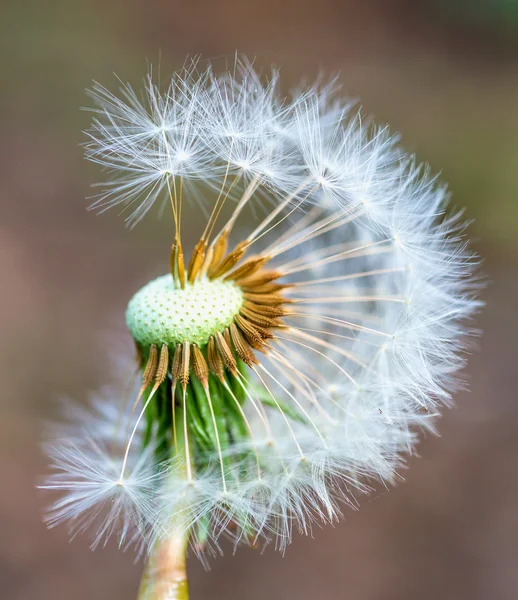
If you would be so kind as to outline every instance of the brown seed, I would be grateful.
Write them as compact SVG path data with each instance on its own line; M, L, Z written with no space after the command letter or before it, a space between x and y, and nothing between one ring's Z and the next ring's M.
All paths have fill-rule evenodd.
M173 388L176 384L176 382L180 380L181 374L182 344L177 344L173 357L171 371L173 383Z
M265 257L256 257L248 259L245 263L231 272L225 276L224 281L232 280L237 280L243 279L252 275L255 273L271 259L267 256Z
M176 267L176 247L177 249L176 243L171 244L170 259L170 271L173 278L175 277Z
M143 375L143 384L146 386L150 385L154 379L156 372L158 364L158 352L156 344L152 344L150 348L149 357Z
M180 241L178 241L177 259L178 271L178 275L181 287L183 290L185 287L185 270L184 257L182 245Z
M181 363L180 376L179 378L185 391L189 380L190 362L190 343L186 340L183 344L182 348Z
M198 346L194 344L192 347L193 354L192 361L193 371L196 376L204 386L207 385L208 381L209 368L205 359L202 352Z
M269 306L279 306L286 303L292 302L279 294L270 294L250 293L248 292L243 295L244 299L257 304Z
M249 345L255 350L262 350L266 344L265 339L257 329L250 323L243 319L243 320L239 322L238 326L241 332Z
M243 336L238 328L234 322L230 326L230 332L233 343L237 354L248 366L251 366L258 363L254 356L251 350L249 345L246 340Z
M217 350L215 341L213 335L209 339L207 349L207 355L208 363L210 371L216 375L223 382L224 374L224 368L222 360Z
M215 270L223 258L226 253L228 244L228 238L229 232L225 230L218 238L213 247L212 257L207 272L209 278L213 278Z
M260 285L244 285L240 283L240 288L245 292L253 293L258 294L265 294L274 293L284 289L291 286L288 284L284 284L272 282Z
M265 328L255 324L252 324L249 319L246 318L239 314L234 317L236 323L240 329L253 339L260 343L266 339L270 339L275 336Z
M240 281L241 286L257 286L269 283L279 278L283 275L281 272L272 270L270 271L265 271L261 270L256 274L252 276Z
M223 332L223 335L228 347L232 350L232 346L229 329L227 328L225 328Z
M287 313L285 309L279 306L271 306L262 304L258 304L249 300L246 300L243 305L246 308L260 315L269 317L273 318L284 317Z
M215 337L218 350L225 365L228 370L233 374L235 374L237 370L237 365L236 360L231 350L222 334L219 332L217 332Z
M257 328L262 328L266 330L277 327L281 327L282 323L280 320L260 315L250 310L243 306L240 311L240 315L244 317Z
M205 256L207 245L204 240L200 240L196 245L193 251L189 264L187 273L188 281L192 284L195 280L203 264Z
M214 270L210 276L212 279L220 277L226 273L234 267L241 259L245 253L250 243L245 240L236 245L236 246L220 263Z
M170 262L170 269L172 276L176 280L177 276L181 286L183 289L185 285L184 257L181 242L177 241L171 245Z
M169 359L169 355L168 346L164 343L161 348L159 361L155 376L155 385L157 386L162 384L165 379L167 375Z

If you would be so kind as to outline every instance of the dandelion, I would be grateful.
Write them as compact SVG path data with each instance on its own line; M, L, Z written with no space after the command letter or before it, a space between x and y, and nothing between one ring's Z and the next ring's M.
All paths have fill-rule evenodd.
M157 202L169 207L174 231L168 273L146 284L129 302L125 319L136 346L140 380L133 396L111 387L94 404L94 416L82 410L67 411L75 423L56 429L51 452L55 470L44 486L63 493L50 510L49 524L69 521L76 532L92 526L94 547L116 535L122 547L135 542L147 548L148 558L139 598L187 598L185 554L189 546L201 557L222 551L222 540L254 546L269 543L284 551L295 531L310 532L312 525L337 520L343 504L356 508L359 497L380 482L385 486L399 479L405 456L413 452L420 430L433 430L436 416L459 384L455 374L463 365L468 322L478 307L474 256L467 250L461 217L448 210L448 193L427 170L399 147L397 138L386 127L376 128L339 96L333 85L306 87L285 98L280 92L276 71L266 82L245 62L229 73L198 72L196 64L173 76L163 92L148 78L142 99L128 85L121 88L121 99L96 84L92 93L97 106L86 149L87 157L105 167L110 176L93 205L96 209L121 208L131 226L143 218ZM182 217L190 204L200 215L199 238L186 261L183 245Z

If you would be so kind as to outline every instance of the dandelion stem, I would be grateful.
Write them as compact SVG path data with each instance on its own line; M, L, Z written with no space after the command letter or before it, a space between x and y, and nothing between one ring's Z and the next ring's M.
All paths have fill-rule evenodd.
M139 591L138 600L189 600L186 561L186 553L188 545L189 532L179 526L174 534L167 539L157 541L151 552L142 577Z
M188 582L186 562L190 535L190 529L186 521L187 516L185 511L180 509L174 518L174 522L170 523L168 529L170 533L166 538L159 537L150 552L148 560L141 579L138 600L188 600ZM184 477L188 480L192 480L191 466L188 448L188 441L185 436L185 432L179 427L175 457L185 469ZM180 422L184 419L183 412L184 408L180 407L177 411L176 420Z

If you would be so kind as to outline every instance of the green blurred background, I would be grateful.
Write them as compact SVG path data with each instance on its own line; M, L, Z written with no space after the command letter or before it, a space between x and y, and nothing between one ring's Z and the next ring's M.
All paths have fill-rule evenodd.
M314 539L297 538L284 558L272 551L243 550L212 562L212 572L205 572L195 559L190 562L192 599L335 598L358 600L515 599L518 595L518 365L518 2L514 0L226 0L8 1L1 5L0 144L0 376L0 598L8 600L131 600L136 594L140 565L112 547L92 554L84 538L69 543L65 529L46 530L39 517L44 500L34 489L35 479L47 469L39 448L41 420L56 414L56 395L67 394L81 399L108 378L103 346L109 345L107 332L123 330L123 310L130 295L150 277L167 269L169 226L151 217L140 227L129 233L115 213L99 217L85 210L91 183L101 178L97 168L82 160L80 131L88 125L88 114L78 110L87 102L84 92L94 78L111 88L118 87L114 73L138 86L150 63L160 65L163 74L181 66L187 54L232 61L235 50L257 58L257 66L268 67L272 62L281 67L285 82L338 71L346 94L361 98L364 109L403 134L404 144L449 180L456 205L465 206L489 282L485 295L487 307L478 321L484 333L467 371L471 392L457 395L457 408L443 416L440 437L425 439L402 484L390 491L382 489L336 527L314 531Z

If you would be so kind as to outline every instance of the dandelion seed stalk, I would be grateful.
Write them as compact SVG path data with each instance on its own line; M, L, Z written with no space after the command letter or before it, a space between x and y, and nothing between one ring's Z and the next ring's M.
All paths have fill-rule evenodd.
M110 175L92 207L101 211L118 206L133 227L157 204L163 204L162 218L170 219L172 232L163 257L169 272L142 285L127 304L126 321L137 357L115 383L94 398L90 409L66 403L68 422L52 428L49 450L54 470L43 487L60 494L46 518L51 526L67 521L74 533L93 531L93 549L115 537L121 547L134 546L147 557L139 600L185 599L188 595L186 556L189 551L203 559L222 552L225 544L272 545L284 552L296 530L309 534L313 525L337 520L344 505L357 508L359 497L371 491L374 484L395 482L422 429L434 431L434 420L459 384L456 373L462 366L470 319L479 307L475 256L469 251L461 216L448 209L448 193L427 168L405 153L387 127L367 126L362 114L338 94L335 84L308 86L285 98L279 91L277 71L264 81L248 63L238 63L232 73L199 72L196 64L173 76L164 91L148 78L143 99L123 84L120 98L97 84L92 93L96 106L86 145L87 158L102 165ZM200 236L191 248L181 234L187 208L196 215L192 226ZM107 358L114 363L124 352L110 350Z
M188 523L185 522L184 516L187 506L183 510L179 510L172 528L172 533L165 538L156 540L150 550L141 580L138 596L138 600L188 600L187 554L190 532ZM187 460L184 435L181 428L177 433L175 453L177 458L183 457L183 464L187 465ZM177 409L176 421L183 422L182 409ZM184 474L186 482L190 478L186 468Z
M138 595L138 600L189 600L186 558L188 544L188 534L178 534L156 543L152 550L143 574Z

